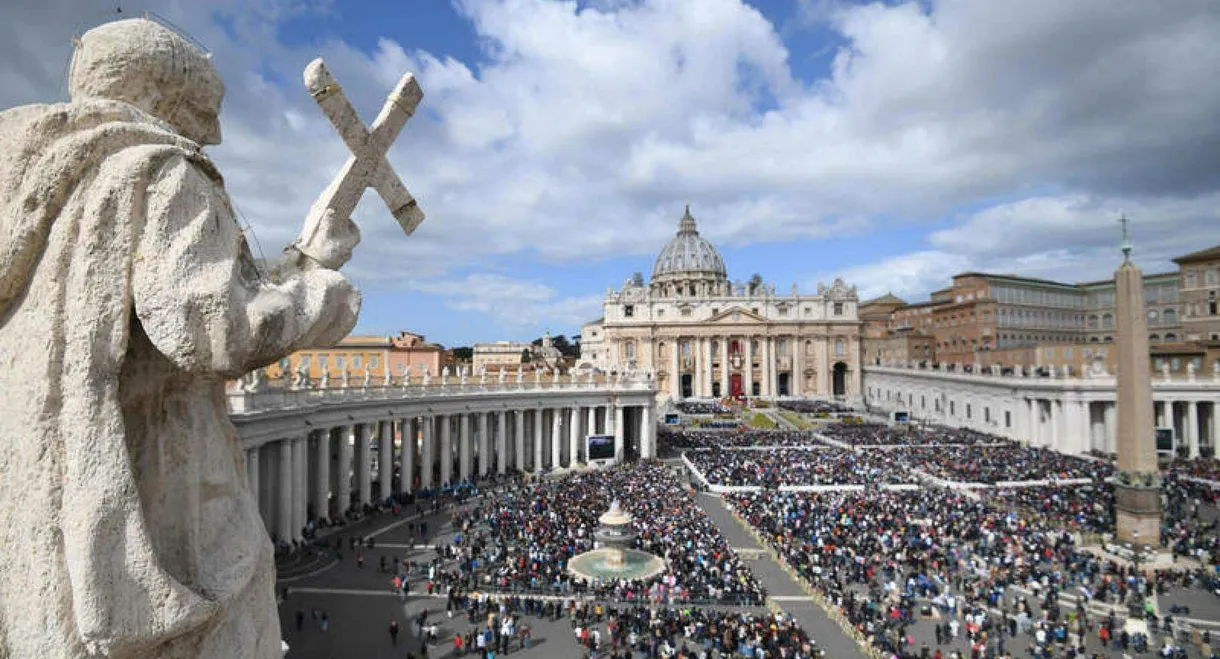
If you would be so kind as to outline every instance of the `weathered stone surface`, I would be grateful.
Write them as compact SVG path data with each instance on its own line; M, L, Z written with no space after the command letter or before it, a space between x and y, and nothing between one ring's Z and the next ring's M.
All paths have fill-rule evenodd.
M349 332L358 314L360 295L340 273L314 264L283 271L277 284L260 277L232 211L221 178L199 146L220 141L217 116L224 87L207 58L175 33L148 20L104 24L83 36L70 75L71 103L19 107L0 113L0 464L0 656L12 659L76 657L241 658L271 659L281 654L273 588L272 550L247 485L245 465L225 408L223 384L300 348L334 342ZM329 217L326 235L351 235L350 219Z

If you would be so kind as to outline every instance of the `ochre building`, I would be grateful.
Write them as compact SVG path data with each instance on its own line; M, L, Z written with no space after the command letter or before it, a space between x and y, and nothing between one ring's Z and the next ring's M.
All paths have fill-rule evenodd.
M748 282L730 281L721 255L711 243L700 236L688 206L675 237L660 251L648 283L637 273L621 289L608 291L604 304L604 317L582 326L581 365L609 371L638 370L655 372L660 399L741 397L822 397L859 398L862 325L857 314L857 289L837 278L831 286L819 285L816 294L801 294L795 285L783 294L757 277Z

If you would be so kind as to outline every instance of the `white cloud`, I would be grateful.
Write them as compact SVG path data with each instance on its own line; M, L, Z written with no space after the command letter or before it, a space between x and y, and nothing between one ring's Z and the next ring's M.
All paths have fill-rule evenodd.
M575 328L601 314L603 300L600 295L561 297L554 288L541 282L517 279L494 273L474 273L460 279L446 279L410 282L407 286L420 292L443 296L446 306L454 310L487 314L505 327L514 329L544 327Z
M793 240L945 218L975 208L956 225L933 234L922 252L836 273L872 292L942 287L956 269L1033 269L1045 273L1101 272L1112 252L1114 212L1125 209L1137 219L1137 243L1154 262L1219 240L1215 210L1220 180L1220 48L1220 9L1210 0L1148 3L1137 0L942 0L926 3L852 5L831 0L801 0L799 19L833 31L845 44L816 84L802 83L789 62L807 60L798 33L786 43L759 12L737 0L604 0L583 4L542 0L461 0L457 5L477 33L485 57L469 62L418 50L397 38L391 20L371 53L334 39L288 47L276 40L286 18L335 10L324 3L269 0L204 4L154 0L146 3L210 47L229 87L224 114L225 144L213 151L232 195L270 255L293 238L307 209L348 153L299 84L301 67L321 52L364 117L371 117L398 76L409 69L419 75L426 100L389 157L429 217L412 238L404 238L373 194L356 211L365 237L350 268L362 283L406 287L430 285L452 299L512 323L495 301L448 288L457 272L532 259L573 263L612 255L652 253L670 234L684 202L691 201L702 232L719 245ZM74 0L19 0L0 20L0 107L61 98L70 37L105 15L82 13ZM538 295L533 312L563 314L566 302L516 279L515 294ZM587 301L579 320L595 317L597 305Z

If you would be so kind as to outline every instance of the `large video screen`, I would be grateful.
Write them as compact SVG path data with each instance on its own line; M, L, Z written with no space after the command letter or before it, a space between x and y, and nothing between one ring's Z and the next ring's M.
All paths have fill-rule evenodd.
M1171 454L1175 451L1174 428L1155 428L1156 438L1156 450L1160 453L1166 453Z
M587 438L587 450L588 460L600 460L611 459L615 458L614 435L589 435Z

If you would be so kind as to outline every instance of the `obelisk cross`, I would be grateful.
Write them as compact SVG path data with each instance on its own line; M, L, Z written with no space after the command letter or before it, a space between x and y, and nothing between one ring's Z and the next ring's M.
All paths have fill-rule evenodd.
M305 85L352 153L339 174L319 197L311 210L298 244L309 244L309 238L318 230L321 217L328 208L338 216L350 218L366 188L374 187L406 234L410 235L425 217L415 200L386 161L385 154L422 99L423 94L412 73L404 75L389 96L377 118L367 130L322 59L318 57L307 66L303 74Z
M1132 245L1130 239L1130 234L1129 230L1130 220L1123 214L1119 221L1122 227L1123 242L1121 247L1125 261L1128 261L1132 250Z

